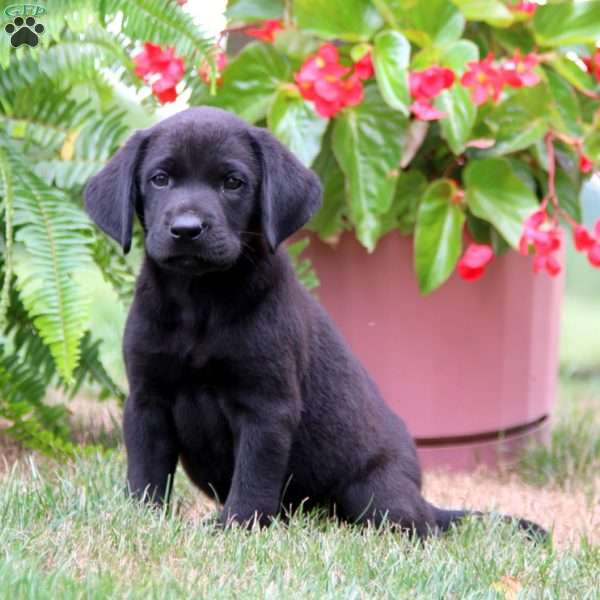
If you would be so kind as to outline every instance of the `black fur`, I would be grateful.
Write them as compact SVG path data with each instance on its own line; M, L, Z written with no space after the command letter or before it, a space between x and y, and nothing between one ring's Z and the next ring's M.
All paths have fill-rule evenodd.
M94 221L128 251L131 241L132 218L136 208L144 224L146 255L125 330L124 349L130 392L125 408L124 431L128 457L128 485L134 495L164 502L178 459L196 486L223 503L222 522L256 520L265 525L284 508L324 506L351 522L390 521L423 537L430 531L444 530L467 512L440 510L421 496L421 473L413 441L401 419L391 411L320 305L299 283L280 243L304 225L321 204L319 180L271 135L215 108L195 108L182 112L132 137L86 188L86 206ZM537 526L521 522L527 530Z

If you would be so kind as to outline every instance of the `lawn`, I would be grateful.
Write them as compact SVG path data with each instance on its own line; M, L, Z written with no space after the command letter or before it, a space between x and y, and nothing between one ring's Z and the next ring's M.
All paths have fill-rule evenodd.
M123 457L119 450L101 456L95 455L58 467L33 461L16 466L5 476L0 491L2 558L0 565L0 589L4 598L305 598L511 598L510 589L522 588L522 598L596 598L600 583L600 547L583 541L577 546L560 549L530 543L510 527L491 520L472 522L442 539L418 543L390 531L363 530L322 520L316 515L298 515L288 527L278 524L264 531L215 531L188 484L180 485L175 509L168 515L143 509L124 498L122 485Z
M378 531L339 525L315 515L296 515L287 527L280 523L261 531L216 531L210 523L216 509L194 490L183 475L178 475L173 510L168 514L144 509L124 497L124 452L120 445L100 453L85 453L65 465L21 451L16 459L0 446L5 465L0 464L0 597L13 599L126 598L304 598L500 598L597 598L600 585L600 362L597 302L577 277L569 283L563 318L561 393L551 446L530 448L516 468L498 473L455 474L427 473L425 487L428 498L447 506L464 506L518 513L553 529L553 544L534 545L511 527L492 518L470 522L442 538L418 543L385 528ZM101 310L97 319L111 341L115 375L121 370L116 327L108 327Z

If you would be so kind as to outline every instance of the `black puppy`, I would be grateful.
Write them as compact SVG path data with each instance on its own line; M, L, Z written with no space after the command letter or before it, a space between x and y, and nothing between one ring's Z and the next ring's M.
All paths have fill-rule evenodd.
M89 184L85 192L87 209L94 222L129 251L135 212L144 227L146 255L125 330L124 351L130 390L124 413L124 431L128 457L128 484L133 494L159 502L166 500L178 459L196 486L225 504L220 520L267 524L283 508L325 506L347 521L378 523L383 517L424 537L429 531L444 530L468 512L437 509L421 496L421 475L414 444L401 419L386 406L372 380L347 346L320 305L297 280L281 242L302 227L320 206L321 192L318 178L266 131L252 127L232 115L214 108L191 108L147 130L137 132ZM522 527L536 529L535 525L521 520Z

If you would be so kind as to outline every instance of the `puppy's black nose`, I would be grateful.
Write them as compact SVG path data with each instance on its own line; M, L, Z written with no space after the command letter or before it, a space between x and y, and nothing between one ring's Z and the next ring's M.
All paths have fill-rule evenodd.
M208 227L206 223L202 221L199 217L191 213L184 213L184 214L176 216L171 223L170 230L171 236L178 239L189 240L196 240Z

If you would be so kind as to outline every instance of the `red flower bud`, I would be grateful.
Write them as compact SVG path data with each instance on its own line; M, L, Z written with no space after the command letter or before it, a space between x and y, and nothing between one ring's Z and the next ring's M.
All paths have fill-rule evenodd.
M358 78L362 80L366 80L370 78L374 75L374 68L373 66L371 52L366 52L358 61L354 63L354 71Z
M591 265L595 267L600 267L600 242L598 242L588 250L588 259Z
M494 255L491 246L483 244L479 244L471 243L458 263L458 272L460 277L468 281L474 281L482 276L486 267L492 259Z
M582 57L584 63L588 72L589 73L594 76L597 81L600 82L600 48L598 48L592 56Z
M592 172L594 166L593 163L589 157L582 152L579 157L579 168L580 172L584 173L584 174Z
M581 225L577 225L573 231L574 242L575 246L578 251L586 251L590 249L596 242L594 238L585 227Z
M283 29L283 22L280 20L266 20L259 26L246 28L244 31L248 36L254 37L268 43L273 43L277 32Z
M521 1L516 4L509 7L511 11L517 12L521 12L529 15L533 15L536 11L539 5L535 2Z

